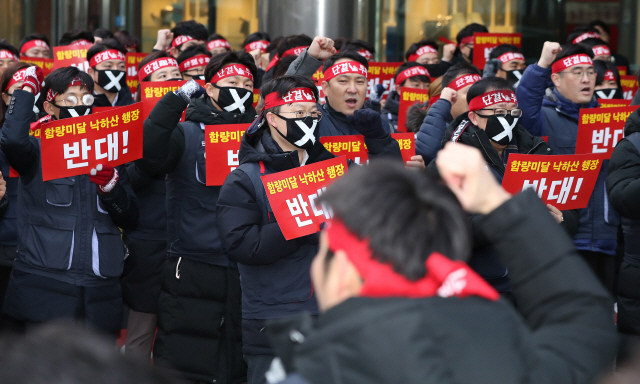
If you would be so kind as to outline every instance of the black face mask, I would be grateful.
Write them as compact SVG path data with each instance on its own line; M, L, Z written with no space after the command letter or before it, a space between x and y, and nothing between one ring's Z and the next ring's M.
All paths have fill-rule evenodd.
M423 67L425 67L429 73L431 77L435 79L436 78L442 76L446 72L449 67L449 65L442 62L441 62L437 64L423 64Z
M607 88L603 89L597 90L595 92L596 98L603 99L621 99L623 98L618 88Z
M249 111L253 103L253 92L249 89L234 87L220 87L213 85L214 87L219 89L219 93L218 100L214 100L218 106L227 112L243 114Z
M519 84L520 78L522 77L523 71L519 70L513 70L509 71L505 71L507 75L507 81L509 81L511 85L516 89Z
M488 137L494 142L500 145L508 145L513 138L513 128L514 130L519 119L509 115L503 117L491 116L487 118L487 123L485 131Z
M114 93L119 92L122 88L127 86L126 81L126 72L118 70L100 70L94 69L98 74L98 79L97 84L101 87L107 92Z
M55 105L57 104L51 104L60 109L59 116L60 120L64 119L69 118L84 116L88 115L92 113L92 106L88 106L80 105L73 107L66 107Z
M293 145L298 148L307 150L313 147L319 137L319 130L317 129L318 119L314 119L310 115L303 118L285 118L278 114L274 114L287 122L287 133L285 137L277 128L276 130L283 138Z

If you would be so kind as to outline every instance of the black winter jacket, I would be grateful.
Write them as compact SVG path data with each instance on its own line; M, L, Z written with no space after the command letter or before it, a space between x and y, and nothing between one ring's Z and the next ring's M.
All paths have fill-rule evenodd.
M381 117L386 130L393 133L398 131L398 123L399 105L400 99L399 94L395 91L391 91L388 96L384 107L381 111Z

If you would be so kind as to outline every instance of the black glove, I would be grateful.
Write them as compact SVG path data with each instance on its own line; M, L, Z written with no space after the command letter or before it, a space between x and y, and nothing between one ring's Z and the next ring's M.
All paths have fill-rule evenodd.
M486 62L483 72L482 78L495 77L496 75L498 70L501 69L501 62L497 59L491 59Z
M360 109L355 111L353 115L347 116L347 119L352 126L361 134L366 138L375 139L379 139L385 137L387 134L383 126L380 113L369 109Z
M207 91L194 80L192 79L187 81L184 85L174 92L174 93L182 98L185 102L190 103L191 99L196 99L203 96Z

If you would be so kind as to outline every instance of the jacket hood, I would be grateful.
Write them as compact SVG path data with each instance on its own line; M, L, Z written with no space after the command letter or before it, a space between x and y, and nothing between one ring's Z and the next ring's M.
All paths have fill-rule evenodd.
M395 91L391 91L389 94L382 112L387 113L391 113L394 115L398 115L399 111L399 103L400 99L399 94Z
M190 103L187 109L185 119L188 121L192 121L198 123L204 123L205 125L228 124L236 124L251 123L256 118L256 110L252 107L245 114L237 114L218 110L213 105L210 98L207 97L194 100Z
M563 96L554 88L547 88L543 102L543 106L549 106L564 114L569 116L576 120L579 118L579 110L582 108L596 108L598 105L595 95L590 102L586 104L577 104L572 102Z

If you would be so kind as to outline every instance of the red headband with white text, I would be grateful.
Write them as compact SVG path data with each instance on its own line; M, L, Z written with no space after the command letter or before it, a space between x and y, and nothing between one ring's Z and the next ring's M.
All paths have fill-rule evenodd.
M169 67L178 67L177 61L173 58L161 58L150 62L141 68L138 74L140 82L144 80L143 79L155 72L161 69Z
M576 65L593 65L592 59L588 55L584 54L576 54L557 61L552 65L552 73L558 73Z
M581 42L587 39L592 38L600 38L600 34L599 33L591 32L586 32L576 37L572 42L574 44L580 43Z
M518 104L515 93L509 90L498 90L496 91L491 91L479 96L475 97L470 101L469 106L469 112L477 111L491 106L496 104L503 103L513 103Z
M282 58L289 56L296 56L300 55L305 48L308 48L308 46L298 46L300 47L295 47L287 50L284 52L283 53Z
M610 48L604 45L600 45L592 48L592 49L594 56L610 56L611 54Z
M481 79L481 76L476 74L467 74L459 77L450 82L447 87L451 88L456 91L457 91L465 87L473 84Z
M609 70L607 71L606 71L604 76L604 80L607 80L616 81L616 78L614 72L610 70Z
M260 49L262 53L265 53L267 48L269 44L269 42L265 40L259 40L251 43L247 44L244 48L245 51L250 52L257 49Z
M117 50L113 49L110 49L100 52L93 56L89 62L90 67L95 68L99 64L105 61L114 60L126 61L125 54Z
M23 68L23 69L16 71L9 82L5 89L2 91L6 92L15 84L18 82L23 81L28 68Z
M185 43L189 41L196 40L192 37L187 35L182 35L177 37L172 41L172 42L171 46L174 48L178 47Z
M505 64L511 61L516 60L525 60L525 59L522 53L514 52L507 52L498 57L498 59L501 63Z
M48 102L52 102L58 94L59 93L52 91L50 88L47 93L46 100ZM82 86L82 81L79 77L75 77L68 85L68 88L75 86Z
M332 65L323 72L324 77L324 81L328 81L327 82L337 76L353 73L354 74L358 74L367 77L367 68L362 64L358 62L354 61L347 61Z
M219 81L225 78L233 76L240 76L245 77L253 81L254 79L253 75L249 69L249 68L241 64L232 64L224 67L214 75L209 84L215 84Z
M216 48L225 48L231 51L231 47L228 41L223 39L217 39L211 41L207 43L207 48L208 50L212 50Z
M190 58L186 60L179 64L179 68L180 72L184 72L197 67L205 66L210 62L210 57L206 55L198 55Z
M16 61L16 62L21 60L10 51L8 50L0 50L0 60L5 59L10 59Z
M37 40L32 40L27 42L22 46L21 50L21 54L25 54L28 50L37 47L42 47L47 49L51 49L50 48L46 42L42 40L36 39Z
M414 53L409 56L408 59L409 62L415 61L421 56L428 53L433 53L437 54L439 52L431 46L430 45L426 45L421 47Z
M412 77L417 76L426 76L430 78L430 75L427 69L421 66L415 66L406 69L399 73L396 77L395 84L400 85L406 80Z
M265 102L263 110L267 110L275 107L287 104L298 102L311 102L316 103L316 100L314 94L311 89L307 88L294 88L285 95L281 97L277 92L273 92L269 94L265 97Z
M357 53L364 57L364 58L368 60L372 60L373 59L373 55L369 50L363 49L361 49L357 51Z

